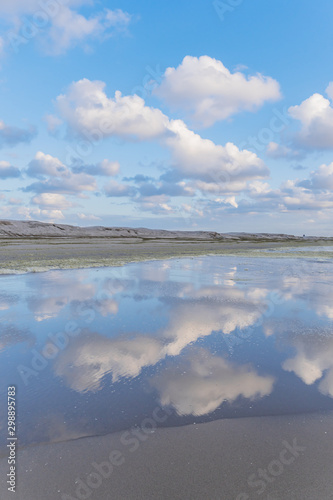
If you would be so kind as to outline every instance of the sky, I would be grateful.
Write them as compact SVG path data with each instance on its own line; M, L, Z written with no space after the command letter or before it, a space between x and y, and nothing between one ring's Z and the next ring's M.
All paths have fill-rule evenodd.
M227 232L264 232L332 236L333 196L333 3L329 0L272 0L178 1L120 0L1 0L0 7L0 215L1 219L30 220L87 226L99 225Z

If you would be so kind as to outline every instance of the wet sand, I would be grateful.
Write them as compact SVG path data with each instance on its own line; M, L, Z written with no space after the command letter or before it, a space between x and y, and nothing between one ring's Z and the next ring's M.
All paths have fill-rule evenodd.
M44 238L0 239L0 273L23 272L37 272L52 269L68 269L98 267L117 266L132 262L182 257L209 255L233 255L257 257L265 256L259 250L276 249L287 247L300 248L320 245L325 251L325 246L332 245L332 242L323 240L303 241L273 241L269 242L257 241L221 242L217 241L159 240L144 240L136 238L117 239L97 238ZM282 252L275 257L287 257Z
M93 500L244 500L261 498L266 500L332 500L333 482L333 434L332 429L333 413L264 417L223 420L197 425L158 429L151 433L146 426L147 433L141 431L142 441L135 447L136 438L130 443L128 434L120 433L28 448L19 451L18 487L16 495L6 492L4 481L7 465L4 459L0 460L1 498L6 500L14 497L18 500L68 500L89 498ZM100 464L113 460L113 470L104 464L104 478L97 471Z

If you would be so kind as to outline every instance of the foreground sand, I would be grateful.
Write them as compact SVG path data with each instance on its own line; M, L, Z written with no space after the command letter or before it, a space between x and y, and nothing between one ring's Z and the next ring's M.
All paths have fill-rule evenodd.
M22 237L18 239L0 239L0 274L15 272L36 272L51 269L67 269L112 266L122 265L130 262L177 257L196 256L212 254L218 255L263 256L260 250L275 249L292 246L300 249L311 246L321 246L324 252L326 246L332 245L332 242L323 240L307 241L272 241L268 242L258 241L238 241L234 242L174 240L144 240L136 238L117 239L113 238L35 238L27 239ZM275 256L285 257L286 255L277 253ZM324 257L330 256L325 252ZM308 255L313 258L313 253Z
M222 420L204 424L173 428L161 428L150 434L142 434L145 439L137 447L121 444L123 432L100 437L84 438L69 442L50 444L19 450L18 489L16 495L6 492L5 477L7 467L5 459L0 459L1 499L34 500L68 500L89 498L95 500L244 500L252 499L287 500L332 500L333 482L333 413L326 414L264 417ZM87 476L96 470L93 463L99 464L110 460L110 453L116 450L120 453L111 455L114 462L113 472L105 468L106 479L100 476ZM97 482L87 488L90 479Z

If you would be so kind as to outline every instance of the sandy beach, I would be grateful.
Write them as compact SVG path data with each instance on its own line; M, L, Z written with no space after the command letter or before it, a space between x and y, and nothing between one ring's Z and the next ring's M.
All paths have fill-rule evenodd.
M2 337L2 369L8 384L18 386L19 418L15 499L20 500L281 500L331 500L333 488L333 416L330 393L331 347L331 263L333 248L331 239L243 238L157 238L46 237L42 235L25 238L9 237L0 239L0 259L3 284L2 313L5 327ZM77 338L68 338L42 368L31 364L42 353L51 333L64 339L63 329L70 320L81 328ZM14 498L7 485L8 464L6 450L3 446L0 457L0 480L1 500ZM19 365L34 368L25 382L20 375ZM109 266L124 266L115 277ZM91 324L87 315L77 315L88 310L92 314ZM40 272L52 269L74 269L69 271ZM152 261L128 266L123 264L137 261ZM309 258L312 265L302 265Z
M134 238L129 238L125 240L101 238L41 238L26 239L0 239L0 274L6 274L14 272L37 272L52 269L68 269L98 267L119 266L132 262L209 255L229 255L259 257L267 255L260 251L289 247L302 249L314 245L323 247L323 255L327 256L326 246L331 246L332 242L328 240L304 241L238 241L228 242L208 241L164 240L145 241ZM286 257L285 253L276 253L275 257ZM302 257L313 255L302 252Z
M71 500L75 499L108 500L171 500L246 500L263 498L267 500L328 500L332 498L333 484L333 455L332 412L326 414L265 417L223 420L202 424L153 430L143 421L139 439L123 432L99 437L85 438L69 442L49 444L20 450L18 491L15 496L18 500ZM5 476L6 461L2 459L0 467L2 484ZM12 499L13 494L6 492L2 485L2 500Z
M170 231L128 228L83 227L44 223L32 221L0 221L0 274L43 271L51 269L66 269L117 266L132 262L207 255L232 255L258 257L266 255L259 250L281 249L288 247L303 249L305 247L317 246L322 247L326 257L325 247L333 244L333 238L324 237L303 237L281 234L257 233L220 233L204 231ZM285 257L284 253L276 252L275 256ZM312 254L302 251L303 258Z
M2 100L0 127L0 500L333 500L333 94L332 35L333 3L246 1L241 0L178 2L63 0L0 0L0 59Z

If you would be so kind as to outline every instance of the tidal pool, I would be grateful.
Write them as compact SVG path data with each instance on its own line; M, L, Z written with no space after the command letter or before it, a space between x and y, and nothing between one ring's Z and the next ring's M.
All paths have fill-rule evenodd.
M124 267L52 271L41 273L0 277L0 312L1 316L0 359L2 398L6 398L7 386L17 386L18 432L20 446L71 440L86 436L99 436L140 426L144 422L147 427L172 427L232 418L324 412L333 409L333 268L331 259L261 258L207 256L130 264ZM6 428L6 406L1 404L1 427ZM6 437L3 433L1 444L5 455Z

